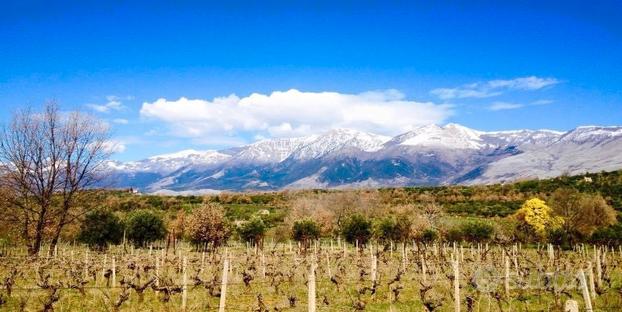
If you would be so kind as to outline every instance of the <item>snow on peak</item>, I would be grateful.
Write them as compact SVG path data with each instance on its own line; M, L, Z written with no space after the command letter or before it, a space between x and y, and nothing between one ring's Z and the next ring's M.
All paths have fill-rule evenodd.
M345 154L360 152L376 152L386 147L396 145L418 147L463 150L472 150L516 146L524 150L531 150L554 144L569 142L580 144L587 142L602 143L622 136L622 127L583 126L564 133L551 130L523 130L484 132L471 129L455 123L450 123L443 126L432 124L421 126L393 138L347 128L338 128L320 134L294 138L279 138L262 140L236 149L236 152L202 151L191 149L184 150L174 153L153 156L143 160L130 162L108 162L107 167L115 171L169 173L188 166L216 166L231 161L236 161L261 164L266 163L278 163L290 158L297 160L315 159L329 155Z
M411 131L396 137L392 140L393 143L406 146L413 146L434 147L460 149L478 149L484 147L485 145L481 138L481 132L456 124L448 124L443 127L431 124L419 127Z
M568 132L562 136L561 140L565 142L572 142L581 144L587 142L593 142L597 143L605 140L620 137L622 136L622 126L582 126Z
M166 154L156 155L148 158L148 159L155 160L157 159L162 160L170 159L183 158L189 157L193 155L199 155L210 152L214 152L212 151L199 151L191 149L186 149L188 150L183 150L178 152Z
M318 137L313 135L312 136L292 138L282 138L262 140L249 145L243 148L235 157L236 160L244 161L267 162L273 162L277 163L282 161L289 157L293 152L302 146L311 142Z
M178 152L153 156L143 160L123 163L109 164L109 168L116 170L120 170L132 172L140 172L169 173L190 165L202 165L202 166L219 164L225 161L232 156L212 150L204 151L198 151L189 149Z
M483 137L487 140L494 144L503 144L517 146L531 145L532 146L549 145L557 142L564 132L544 129L538 130L528 130L524 129L522 130L498 131L484 133Z
M293 155L296 159L312 159L320 157L342 149L352 148L367 152L372 152L380 150L386 142L390 140L390 137L344 128L338 128L326 132L318 136L312 141L298 149Z

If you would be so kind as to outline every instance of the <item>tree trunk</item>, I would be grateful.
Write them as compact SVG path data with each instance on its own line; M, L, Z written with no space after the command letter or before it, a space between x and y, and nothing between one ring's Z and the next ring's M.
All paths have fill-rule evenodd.
M41 247L43 238L43 228L44 228L43 224L44 224L43 220L39 220L35 233L34 241L30 247L29 254L32 255L37 255Z
M44 202L41 206L41 210L38 216L38 218L34 236L34 240L31 246L29 251L30 255L37 255L40 250L42 244L43 238L43 234L45 227L46 215L47 217L48 204Z
M65 224L70 205L69 201L65 200L63 203L63 207L62 214L61 214L59 222L56 228L52 239L50 244L50 248L54 248L57 244L59 240L60 236L60 235Z

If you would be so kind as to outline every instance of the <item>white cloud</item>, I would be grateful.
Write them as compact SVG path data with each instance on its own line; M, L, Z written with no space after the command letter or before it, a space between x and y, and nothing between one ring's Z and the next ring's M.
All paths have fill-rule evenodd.
M105 152L110 153L121 153L125 151L126 149L126 145L120 141L116 140L109 140L103 143L103 148Z
M454 88L439 88L431 90L430 93L442 99L471 98L483 98L497 96L508 90L523 90L521 91L537 90L560 83L560 81L554 78L542 78L534 76L527 77L523 77L507 80L492 80L485 82L480 82L468 84Z
M522 104L513 103L501 102L496 102L494 103L488 107L489 110L494 111L507 110L516 109L524 107L524 105Z
M559 83L558 79L552 78L542 78L534 76L525 77L517 78L509 80L494 80L488 81L488 85L492 88L504 88L520 90L536 90L552 85Z
M111 111L116 111L120 110L124 108L121 101L124 99L129 100L133 99L134 98L130 96L122 98L112 95L110 95L106 97L107 102L104 104L87 104L85 105L97 112L103 113L107 113Z
M112 122L116 124L122 124L124 125L129 123L130 122L126 119L120 118L115 118L117 119L113 119Z
M555 101L549 100L538 100L533 102L532 101L531 105L547 105L552 103Z
M536 106L547 105L553 103L553 101L551 100L539 100L526 104L513 103L505 102L495 102L491 104L488 108L489 110L494 111L506 110L517 109L530 106Z
M418 125L434 123L441 123L452 114L452 107L444 104L424 103L405 99L403 94L395 90L367 92L359 94L346 94L334 92L303 92L293 89L286 91L276 91L269 94L254 93L246 97L231 95L210 100L181 98L177 100L167 100L162 98L150 103L143 103L140 113L142 117L163 121L168 124L171 131L175 136L201 138L208 141L210 136L218 137L227 136L234 137L243 136L251 138L256 136L275 137L289 137L317 133L339 127L350 128L377 133L396 134L407 131Z
M489 97L496 96L501 94L501 92L493 92L486 90L480 90L464 88L438 88L431 91L431 95L432 94L442 99L469 98L484 98Z

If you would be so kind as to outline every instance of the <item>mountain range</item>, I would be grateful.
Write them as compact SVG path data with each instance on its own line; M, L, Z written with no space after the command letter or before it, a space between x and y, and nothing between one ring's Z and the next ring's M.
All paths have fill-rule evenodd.
M186 150L171 154L154 156L144 160L128 162L110 161L105 164L107 175L104 184L118 188L133 188L143 192L169 194L208 193L223 191L270 190L309 188L340 188L464 184L480 184L503 183L532 178L546 178L569 174L622 169L622 127L584 126L565 132L546 130L522 130L489 132L479 131L456 124L448 124L444 126L428 125L391 137L349 129L335 129L324 133L296 138L282 138L262 140L252 144L231 149L202 151Z

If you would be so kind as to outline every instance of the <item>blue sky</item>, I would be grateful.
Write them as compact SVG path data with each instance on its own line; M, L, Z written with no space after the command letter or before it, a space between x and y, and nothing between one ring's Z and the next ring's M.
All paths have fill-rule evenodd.
M39 105L53 99L65 109L82 109L110 122L114 139L124 148L115 159L130 160L186 148L207 149L237 145L263 138L302 135L342 126L391 135L426 122L456 122L479 130L501 130L523 128L544 128L564 130L587 124L622 125L622 3L614 1L514 1L468 1L427 1L420 3L408 1L279 1L263 2L229 1L225 3L202 1L147 2L113 1L102 3L85 1L48 4L32 1L2 2L0 13L0 121L7 122L12 111L25 105Z

